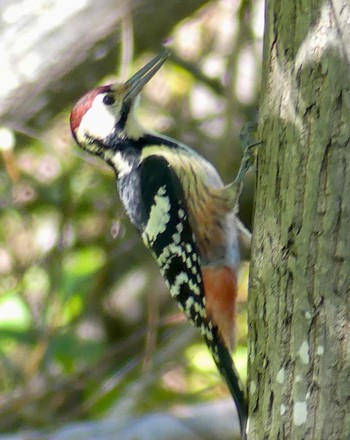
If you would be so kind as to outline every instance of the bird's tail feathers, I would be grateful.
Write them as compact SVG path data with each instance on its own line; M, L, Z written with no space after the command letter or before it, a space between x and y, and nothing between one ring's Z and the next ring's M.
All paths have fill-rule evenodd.
M209 348L212 351L213 357L218 369L225 380L236 406L239 418L241 437L242 440L246 440L246 431L248 416L248 404L243 386L233 362L231 355L227 347L223 343L216 344L215 354L213 353L212 346L208 343Z

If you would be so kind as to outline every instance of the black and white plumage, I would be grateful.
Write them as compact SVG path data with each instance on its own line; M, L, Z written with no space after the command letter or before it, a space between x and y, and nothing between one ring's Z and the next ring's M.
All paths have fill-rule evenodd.
M138 230L144 243L156 260L165 279L171 295L188 318L201 332L212 354L217 367L225 379L237 406L241 426L242 438L244 438L247 418L247 405L244 392L234 367L230 353L233 343L233 337L239 256L237 237L238 221L235 216L240 185L234 184L224 186L215 168L205 159L189 147L165 136L147 132L139 125L134 113L135 102L140 91L159 69L168 56L164 52L152 60L124 84L115 84L99 87L89 92L78 101L71 114L71 127L74 138L83 149L104 159L116 172L118 191L127 215Z

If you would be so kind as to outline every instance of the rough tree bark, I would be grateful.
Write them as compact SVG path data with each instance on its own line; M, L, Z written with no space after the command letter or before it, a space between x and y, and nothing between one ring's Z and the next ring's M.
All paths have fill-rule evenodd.
M350 6L348 0L305 0L297 2L286 0L267 1L264 64L264 87L261 105L260 135L263 143L259 153L255 219L252 258L249 314L250 330L250 408L249 439L343 440L350 438L350 216L350 68Z

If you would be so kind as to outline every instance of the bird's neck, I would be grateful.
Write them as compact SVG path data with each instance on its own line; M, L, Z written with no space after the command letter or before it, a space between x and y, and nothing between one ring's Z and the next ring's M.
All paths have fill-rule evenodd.
M112 167L116 174L117 178L121 177L127 174L134 168L139 164L141 154L141 150L137 147L137 142L132 139L126 138L121 139L118 137L112 138L109 141L108 149L103 150L103 159Z
M143 153L146 149L153 152L162 151L162 148L168 151L179 148L179 144L174 140L156 132L148 132L139 125L135 125L135 123L129 125L129 129L129 131L125 125L125 131L121 132L116 130L107 140L106 143L109 147L103 149L103 159L113 168L118 178L128 173L134 168L138 166L142 157Z
M146 134L146 130L144 128L139 122L136 117L134 109L131 109L129 114L122 129L121 135L125 137L124 138L136 141L140 138Z

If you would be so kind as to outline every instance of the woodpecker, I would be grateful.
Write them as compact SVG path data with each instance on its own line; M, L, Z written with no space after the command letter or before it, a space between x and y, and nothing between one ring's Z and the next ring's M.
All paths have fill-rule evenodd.
M85 94L75 105L70 116L71 131L76 142L83 149L102 158L112 167L116 175L118 192L127 215L140 234L144 244L156 259L171 295L189 320L199 329L211 353L219 371L226 382L235 402L240 420L241 436L245 438L247 415L247 403L244 391L233 363L230 352L234 345L235 305L237 290L237 273L240 259L238 239L240 223L237 217L237 202L241 190L242 180L247 167L245 163L239 174L240 178L229 185L225 186L213 165L191 148L169 137L148 131L141 126L135 116L135 109L140 92L166 61L168 53L164 50L124 83L118 83L98 87Z

